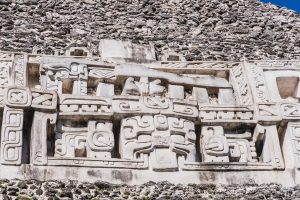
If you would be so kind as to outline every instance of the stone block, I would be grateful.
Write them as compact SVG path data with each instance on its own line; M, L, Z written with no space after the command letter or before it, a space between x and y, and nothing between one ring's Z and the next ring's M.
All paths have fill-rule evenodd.
M108 97L109 98L113 96L114 94L114 86L113 84L103 83L102 82L98 83L98 84L96 92L96 96L104 97Z
M184 86L178 85L173 85L169 84L168 87L168 95L170 98L179 99L184 99Z
M99 50L101 53L101 57L103 61L118 62L124 63L127 62L148 63L146 62L156 62L155 50L153 46L151 45L146 45L134 44L129 41L122 41L106 39L104 39L100 41Z
M193 91L192 92L194 100L195 98L198 102L199 103L209 103L209 98L208 93L206 88L203 88L193 87Z
M218 103L222 105L235 105L235 99L233 94L233 90L231 89L219 89L218 99Z

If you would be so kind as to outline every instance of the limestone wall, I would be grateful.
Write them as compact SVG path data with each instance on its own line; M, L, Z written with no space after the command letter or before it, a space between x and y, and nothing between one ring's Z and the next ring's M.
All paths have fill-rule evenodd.
M162 56L162 51L170 47L177 52L183 54L187 60L238 60L246 58L251 59L272 59L277 58L294 59L300 56L300 40L299 36L300 26L300 20L299 15L291 11L267 4L260 3L256 0L202 0L164 0L160 1L152 0L130 0L126 1L112 0L49 0L0 0L0 50L31 52L33 48L42 53L51 54L58 50L64 50L70 45L75 45L87 46L96 56L99 52L97 48L100 39L111 38L126 40L132 40L137 43L154 43L158 56Z
M42 199L125 199L135 199L150 200L158 199L162 200L167 199L175 200L214 199L266 199L295 199L300 197L300 190L299 186L291 187L287 188L277 184L270 184L258 185L249 183L242 185L232 185L228 186L224 185L204 184L191 184L187 185L177 184L177 185L166 182L149 182L141 185L129 186L125 184L121 185L115 185L99 181L93 183L89 183L73 181L54 181L42 182L34 180L8 180L2 179L0 182L0 198L5 199L17 199L21 200Z
M300 61L296 60L300 54L300 16L291 11L255 1L182 1L178 0L162 1L98 1L94 0L74 1L20 1L0 0L0 119L1 123L0 146L0 178L14 179L18 178L24 181L2 181L0 190L4 199L8 195L21 198L49 196L77 198L82 195L114 197L130 197L148 193L147 199L168 196L182 198L235 198L245 194L256 198L293 198L299 195L295 186L300 183ZM149 181L166 181L178 184L202 183L221 184L239 184L239 186L224 186L204 185L176 186L166 183L141 185ZM106 181L117 184L139 185L141 186L115 186L99 183L58 182L68 179L84 182ZM269 184L273 182L295 188L284 188L276 184L258 186L254 184Z

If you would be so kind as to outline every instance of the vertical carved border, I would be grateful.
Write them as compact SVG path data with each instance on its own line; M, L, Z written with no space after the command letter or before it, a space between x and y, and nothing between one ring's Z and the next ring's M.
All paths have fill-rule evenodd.
M47 165L48 161L47 152L47 145L48 147L47 140L47 131L49 123L51 124L55 124L56 122L57 117L56 113L48 113L37 111L35 111L31 134L31 157L30 155L31 161L29 161L35 165Z
M23 54L15 54L14 59L14 67L12 77L14 81L14 85L17 86L26 86L27 84L27 55Z
M287 168L295 168L300 169L300 122L289 122L287 127L284 139L283 148L284 151L282 152L284 153L286 158L286 162Z
M27 55L23 54L12 54L12 65L9 65L8 84L6 87L7 87L6 93L3 104L4 104L4 108L2 125L1 134L1 163L9 165L20 165L22 162L23 131L24 108L29 106L31 102L31 95L29 94L29 90L24 89L23 87L27 85ZM15 88L14 87L22 87L20 88ZM7 86L14 86L12 87L8 87Z
M10 74L13 64L13 54L8 53L0 52L0 105L3 106L3 104L5 89L9 86L10 78Z
M6 107L5 107L4 111L4 115L2 124L1 137L1 163L4 164L15 165L19 165L21 164L22 152L22 145L23 135L22 131L23 127L23 121L24 113L22 109L17 109Z
M264 76L263 69L259 67L254 63L245 63L245 68L247 71L248 76L250 81L253 94L257 103L265 103L269 102L269 97L265 82Z
M266 136L266 140L264 145L268 147L268 150L271 155L272 163L274 169L284 169L285 166L282 154L281 149L278 132L276 125L272 125L270 126L262 126L265 131ZM268 145L265 143L268 142ZM257 125L260 126L262 125Z
M236 92L240 100L240 103L243 105L253 105L253 99L249 83L248 82L248 81L245 70L243 69L243 65L241 64L238 65L233 67L230 71L231 75L230 77L232 77L231 80L236 87L234 88L236 88L235 92Z

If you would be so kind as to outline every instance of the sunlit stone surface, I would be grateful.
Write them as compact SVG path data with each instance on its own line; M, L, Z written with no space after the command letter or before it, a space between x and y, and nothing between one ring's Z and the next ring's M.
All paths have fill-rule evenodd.
M166 52L164 61L157 60L151 46L133 45L128 41L101 40L99 47L104 56L93 57L86 48L71 48L66 52L66 56L48 56L35 54L0 52L1 125L0 178L32 178L40 180L63 179L75 179L79 181L90 181L101 180L114 183L140 184L149 181L162 181L167 180L174 183L209 183L240 184L252 182L257 183L276 183L292 186L300 183L299 175L300 159L300 110L299 93L300 61L279 61L205 62L201 61L189 62L182 59L170 62L167 58L184 58L179 53ZM80 56L74 56L75 52L82 52Z

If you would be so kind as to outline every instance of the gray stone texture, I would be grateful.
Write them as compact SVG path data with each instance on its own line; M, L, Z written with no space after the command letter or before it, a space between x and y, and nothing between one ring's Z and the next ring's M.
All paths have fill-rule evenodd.
M108 199L145 199L149 200L160 199L169 199L176 200L187 199L191 200L196 199L244 199L248 200L261 199L296 199L300 197L300 186L298 185L294 187L283 187L278 184L268 184L258 185L249 183L245 185L231 185L193 184L185 185L179 184L175 185L168 182L150 182L137 186L119 185L115 185L104 182L87 183L74 181L54 181L42 182L34 180L4 180L0 180L0 198L5 199L20 199L24 200L39 199Z
M24 180L0 180L0 199L205 199L300 199L299 175L300 163L299 150L300 138L299 61L274 62L270 59L300 59L300 16L294 12L254 0L224 0L190 1L186 0L152 1L106 1L92 0L72 1L0 0L0 50L38 53L38 56L18 53L0 53L1 78L0 97L3 110L1 137L1 178L24 178ZM220 64L214 69L215 63L199 63L205 60L241 60L245 59L269 59L265 62L252 61ZM225 183L238 185L176 185L166 182L144 182L166 180L175 183ZM104 182L87 183L79 181L94 181L99 179L116 183L125 183L130 185L115 185ZM125 62L149 62L155 65L151 68ZM36 181L29 178L44 180L73 178L77 181ZM199 61L178 63L157 62L154 53L162 61ZM66 51L65 56L75 56L79 52L88 58L59 57ZM32 112L32 127L27 120L29 107ZM289 188L276 184L254 185L271 182L281 183ZM53 57L40 56L40 54L57 54ZM99 168L101 173L97 173L89 168ZM79 120L86 122L84 126L78 125ZM55 145L48 149L48 140ZM125 42L100 39L117 39ZM99 41L107 41L98 46ZM74 136L77 143L72 143Z
M240 60L245 58L252 59L294 59L300 56L300 16L292 11L269 4L265 4L255 0L244 1L238 0L166 0L160 1L152 0L144 1L130 0L126 1L114 0L105 1L93 0L0 0L0 50L29 52L33 49L38 52L52 55L57 49L60 54L70 46L78 45L87 47L95 55L99 55L98 44L101 39L107 38L125 40L133 40L133 42L146 44L153 43L159 57L162 56L163 50L170 49L178 53L182 53L188 61L195 60Z

